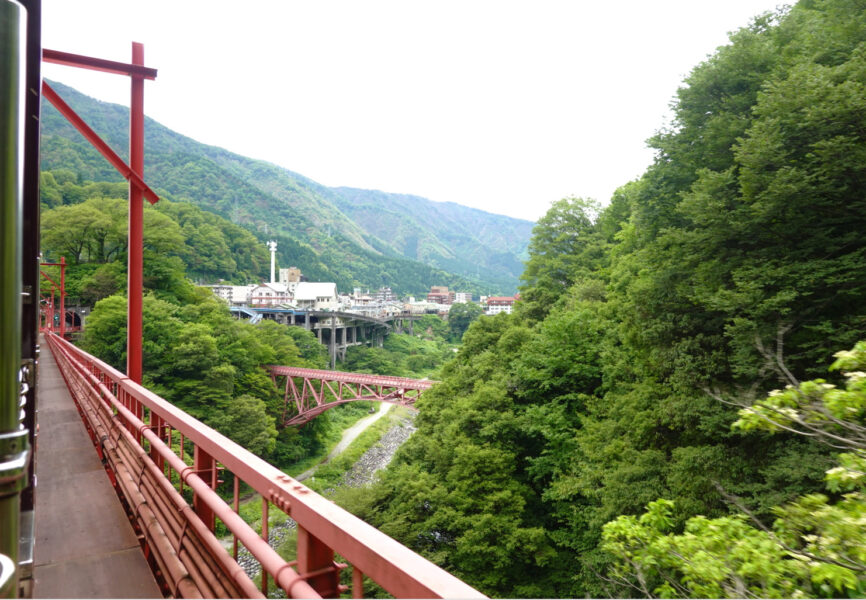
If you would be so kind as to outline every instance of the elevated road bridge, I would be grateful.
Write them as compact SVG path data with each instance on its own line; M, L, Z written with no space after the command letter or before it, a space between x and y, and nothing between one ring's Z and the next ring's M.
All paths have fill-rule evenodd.
M402 333L405 329L414 334L414 323L421 315L400 314L381 318L353 312L333 311L320 311L272 307L230 307L231 313L240 318L245 318L254 323L264 318L288 325L302 327L315 333L319 342L329 348L330 367L335 369L337 357L345 361L346 351L351 346L366 345L382 347L385 336L393 332Z

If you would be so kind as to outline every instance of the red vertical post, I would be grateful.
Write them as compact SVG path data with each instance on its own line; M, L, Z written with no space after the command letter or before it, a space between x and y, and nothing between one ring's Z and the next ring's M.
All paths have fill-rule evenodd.
M171 448L170 433L167 432L167 426L164 420L159 417L152 409L150 412L150 425L152 430ZM164 472L165 460L153 445L151 445L150 452L151 459L154 461L159 469Z
M54 297L55 295L56 289L52 283L52 290L49 305L50 315L48 329L50 332L54 332L54 323L56 314L55 311Z
M128 302L127 358L127 376L137 383L142 383L142 336L143 332L142 315L143 273L143 194L141 189L130 180L129 187ZM144 77L131 75L130 126L130 167L139 177L143 179L144 155L144 118L143 105ZM144 53L143 44L132 42L132 65L144 65Z
M268 526L269 514L269 502L266 497L262 496L262 518L261 537L265 542L269 542L269 531ZM261 592L266 598L268 594L268 573L263 571L261 579Z
M197 475L202 479L206 481L210 478L213 483L213 471L216 466L213 458L196 445L194 449L193 468ZM195 493L193 500L193 509L212 533L214 531L215 523L214 511ZM211 488L215 488L212 482Z
M319 594L326 598L338 598L340 594L339 589L339 573L334 564L334 551L305 529L298 523L297 528L297 561L298 571ZM318 575L308 575L316 571Z
M60 316L60 336L65 338L65 269L66 265L65 261L65 257L61 256L60 261Z

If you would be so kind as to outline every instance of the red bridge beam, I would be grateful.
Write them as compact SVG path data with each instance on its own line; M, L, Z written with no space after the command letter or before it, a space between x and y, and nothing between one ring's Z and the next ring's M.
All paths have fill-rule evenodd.
M405 378L270 365L267 368L276 387L284 392L284 425L303 425L327 410L341 404L356 401L370 401L387 402L411 407L425 390L437 382L425 379L421 380ZM284 385L280 386L277 377L285 377ZM295 410L289 411L290 405Z
M44 62L57 64L128 76L136 76L151 80L155 79L157 75L157 69L151 68L141 65L119 62L76 54L67 52L48 49L43 49L42 60Z
M47 83L43 81L41 92L73 125L129 182L128 268L127 347L127 373L132 380L138 383L142 381L142 349L143 247L143 197L153 204L158 201L158 196L143 182L144 162L144 112L143 107L144 79L155 79L158 70L144 66L144 49L142 43L132 42L132 63L124 63L48 49L42 49L42 61L126 76L131 79L129 149L129 166L61 99Z
M408 378L334 371L269 365L268 370L273 374L333 381L340 381L348 383L358 383L370 385L380 385L392 387L404 387L408 389L426 390L438 382L426 379L421 380Z

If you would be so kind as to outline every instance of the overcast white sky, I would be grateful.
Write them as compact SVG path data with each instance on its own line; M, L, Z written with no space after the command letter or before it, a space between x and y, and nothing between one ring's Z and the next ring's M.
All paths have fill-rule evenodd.
M341 185L413 194L531 220L541 217L553 201L569 195L592 197L606 204L615 188L640 175L653 158L644 141L668 121L670 100L688 72L727 40L727 33L749 23L752 17L783 3L779 0L524 0L422 0L226 1L222 0L43 0L43 47L129 62L131 41L144 42L146 65L159 69L158 79L145 85L145 114L192 139L281 165L331 187ZM123 77L46 64L42 74L100 99L128 105L129 83Z

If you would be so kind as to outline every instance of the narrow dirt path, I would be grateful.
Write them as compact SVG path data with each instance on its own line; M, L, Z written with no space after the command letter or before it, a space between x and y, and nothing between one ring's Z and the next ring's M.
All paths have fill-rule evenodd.
M341 440L333 450L318 464L294 478L298 481L302 481L312 476L320 466L327 463L346 449L361 433L378 420L387 414L393 405L383 402L376 413L360 420L343 432Z
M365 452L345 475L337 487L357 487L368 484L373 480L375 472L387 466L396 451L416 429L413 425L414 415L411 414L405 418L401 419L383 435L379 442ZM392 405L385 403L376 414L364 418L345 431L339 444L319 465L324 464L344 450L364 430L377 420L387 414ZM276 549L295 529L296 523L289 518L286 522L269 528L269 544ZM238 562L250 577L255 577L261 570L259 563L242 545L238 553ZM232 538L228 536L222 540L227 550L231 551ZM311 476L316 466L295 479L299 480ZM270 597L275 597L273 591ZM332 493L333 489L325 492Z

